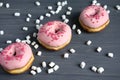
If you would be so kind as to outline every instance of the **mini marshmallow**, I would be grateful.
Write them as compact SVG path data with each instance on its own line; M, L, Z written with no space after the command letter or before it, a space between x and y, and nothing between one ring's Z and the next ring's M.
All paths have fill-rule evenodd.
M36 71L32 70L30 72L32 75L36 75Z
M45 16L47 17L51 17L51 14L50 13L46 13Z
M26 38L28 40L31 38L30 35L27 35Z
M38 30L40 29L40 25L37 24L36 27L37 31Z
M51 10L52 10L52 6L48 6L48 9Z
M3 49L4 48L0 48L0 53Z
M30 22L30 18L28 16L26 19L26 22Z
M67 23L69 22L69 19L65 19L64 22Z
M72 12L68 11L67 10L66 15L71 15L71 13Z
M41 73L42 71L43 70L39 67L37 67L36 71L37 73Z
M38 49L39 45L37 44L35 44L34 47L36 49Z
M0 2L0 7L3 7L3 2Z
M67 5L67 1L63 1L61 5L63 6Z
M37 67L36 66L32 66L31 69L33 70L37 70Z
M35 2L36 6L40 6L40 2L38 1Z
M98 73L102 74L104 72L104 68L103 67L99 67L97 70Z
M20 12L16 12L15 11L14 16L19 17L20 16Z
M50 67L54 67L55 65L55 63L54 62L50 62L49 65Z
M28 27L24 27L22 28L24 31L28 31Z
M103 48L99 47L95 50L100 53L102 50L102 49Z
M29 12L27 15L30 19L32 16Z
M30 40L26 40L27 45L28 44L31 44L31 41Z
M56 71L59 69L59 65L55 65L53 68L55 72Z
M36 42L34 40L31 44L32 46L36 44Z
M55 11L51 10L50 12L53 16L55 13Z
M61 6L62 3L61 2L57 2L57 6Z
M69 6L68 9L70 11L72 11L72 7Z
M39 56L43 55L42 54L42 51L38 51L37 54Z
M33 35L33 37L37 37L37 33L34 32Z
M81 34L81 30L79 29L77 29L77 34L81 35L79 34Z
M13 42L11 40L7 40L6 43L11 44Z
M119 10L120 10L120 5L116 5L116 9Z
M115 57L114 56L114 54L112 53L108 53L107 56L111 58Z
M4 31L2 30L0 30L0 35L4 35Z
M80 66L83 70L85 68L86 64L83 60L80 64Z
M17 37L16 42L20 42L22 41L18 38Z
M42 15L38 18L41 20L45 19L44 18L44 16Z
M26 40L23 40L20 42L25 43L26 43Z
M62 19L65 20L66 19L66 15L62 15Z
M110 12L110 10L107 10L108 15Z
M42 62L42 66L44 69L47 65L45 61Z
M97 0L93 0L92 3L92 5L95 5L97 2Z
M49 68L51 69L48 69L48 74L50 74L54 72L53 68Z
M73 24L72 29L75 30L76 28L76 24Z
M38 24L40 23L40 20L38 19L36 19L35 23Z
M88 46L91 45L92 41L90 40L89 39L86 43Z
M69 53L65 53L64 56L64 58L69 58Z
M71 48L69 51L71 52L69 53L75 53L76 52L75 49Z
M97 71L97 67L93 66L91 68L92 71L96 72Z
M107 5L104 5L103 8L106 9L107 9Z
M6 8L9 8L10 6L10 4L8 3L6 3Z
M98 6L102 5L100 3L96 3L97 7Z

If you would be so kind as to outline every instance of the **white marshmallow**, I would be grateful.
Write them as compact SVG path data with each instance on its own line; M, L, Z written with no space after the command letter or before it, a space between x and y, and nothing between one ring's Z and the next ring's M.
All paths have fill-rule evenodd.
M89 39L86 43L88 46L91 45L92 41L90 40Z
M4 48L0 48L0 53L3 49Z
M37 33L34 32L33 35L33 37L37 37Z
M30 22L30 18L28 16L26 19L26 22Z
M30 35L27 35L26 38L28 40L31 38Z
M69 22L69 19L65 19L64 22L67 23Z
M61 6L62 3L61 2L57 2L57 6Z
M107 56L111 58L115 57L114 56L114 54L112 53L108 53Z
M92 71L96 72L97 71L97 67L93 66L91 68Z
M7 41L5 42L9 44L13 42L11 40L7 40Z
M100 3L96 3L97 7L98 6L102 5Z
M55 65L55 63L54 62L50 62L49 65L50 67L54 67Z
M32 70L36 70L38 68L36 66L32 66L31 68Z
M52 68L56 71L59 69L59 65L56 65Z
M69 6L68 9L70 11L72 11L72 7Z
M66 19L66 15L62 15L62 19L65 20Z
M38 24L40 23L40 20L38 19L36 19L35 23Z
M75 30L76 28L76 24L73 24L72 29Z
M110 10L107 10L108 15L110 12Z
M3 7L3 2L0 2L0 7Z
M52 10L52 6L48 6L48 9L51 10Z
M42 20L44 19L44 16L42 14L39 19Z
M36 71L37 73L41 73L42 71L43 70L39 67L37 67Z
M80 35L81 34L81 30L79 29L77 29L77 34Z
M54 72L53 68L49 68L51 69L48 69L48 74L50 74Z
M36 75L36 72L33 70L32 70L29 72L33 75Z
M80 64L80 66L83 70L85 68L86 64L83 60Z
M36 44L36 42L34 40L31 44L32 46Z
M38 51L37 54L39 56L43 55L42 54L42 51Z
M71 13L72 12L68 11L67 10L66 15L71 15Z
M17 37L16 42L20 42L22 41L18 38Z
M39 45L37 44L35 44L34 47L36 49L38 49Z
M45 61L42 62L42 66L44 69L47 65Z
M14 16L19 17L20 16L20 12L16 12L15 11Z
M103 8L106 9L107 9L107 5L104 5Z
M24 27L22 28L24 31L28 31L28 27Z
M69 58L69 53L65 53L64 56L64 58Z
M51 10L50 13L54 15L55 13L55 11Z
M10 4L8 3L6 3L6 8L9 8L10 6Z
M27 45L28 44L31 44L31 41L30 40L26 40Z
M104 68L103 67L99 67L97 70L97 72L101 74L102 73L104 72Z
M2 30L0 30L0 35L4 35L4 31Z
M47 17L51 17L51 14L50 13L46 13L45 16Z
M102 50L101 46L100 48L99 46L96 51L100 53Z
M38 1L35 2L36 6L40 6L40 2Z
M68 51L70 51L70 53L75 53L76 51L76 50L72 48Z
M32 16L29 12L27 15L30 19Z

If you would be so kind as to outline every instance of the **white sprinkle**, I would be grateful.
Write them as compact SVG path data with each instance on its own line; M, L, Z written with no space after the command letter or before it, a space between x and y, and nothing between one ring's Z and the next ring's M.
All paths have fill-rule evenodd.
M80 63L80 66L83 70L85 68L86 64L84 61Z
M69 22L69 19L65 19L64 22L67 23Z
M76 52L75 49L71 48L69 51L72 53L75 53Z
M44 18L44 16L42 15L38 18L41 20L45 19Z
M32 66L31 68L32 70L36 70L38 68L36 66Z
M102 5L100 3L96 3L97 7L98 6Z
M27 35L26 38L28 40L31 38L30 35Z
M53 68L49 68L51 69L48 69L48 74L50 74L54 72Z
M20 42L22 41L18 38L17 37L16 42Z
M34 40L31 44L32 46L36 44L36 42Z
M3 49L4 48L0 48L0 53Z
M40 25L37 24L36 27L37 31L38 30L40 29Z
M55 11L51 10L50 13L54 15L55 13Z
M52 6L48 6L48 9L51 10L52 10Z
M38 49L39 45L37 44L35 44L34 47L36 49Z
M97 70L97 72L101 74L102 73L104 72L104 68L103 67L99 67Z
M28 16L26 19L26 22L30 22L30 18Z
M72 12L68 11L67 10L66 15L71 15L71 13Z
M54 62L50 62L49 65L50 67L54 67L55 65L55 63Z
M61 2L57 2L57 6L61 6L62 3Z
M43 70L39 67L37 67L36 71L37 73L41 73L42 71Z
M50 13L46 13L45 16L47 17L51 17L51 14Z
M33 75L36 75L36 72L33 70L32 70L29 72Z
M40 2L38 1L35 2L36 6L40 6Z
M69 53L65 53L64 56L64 58L69 58Z
M103 8L106 9L107 9L107 5L104 5Z
M26 43L31 44L31 41L30 40L26 40Z
M6 3L6 8L9 8L10 6L10 4L8 3Z
M100 48L99 46L97 49L97 53L98 51L100 53L102 50L101 46Z
M45 61L42 62L42 66L44 69L47 65Z
M116 5L116 9L119 10L120 10L120 5Z
M37 37L37 33L34 32L33 35L33 37Z
M72 7L69 6L68 9L70 11L72 11Z
M11 40L7 40L7 41L5 42L9 44L13 42Z
M0 30L0 35L4 35L4 31L2 30Z
M110 12L110 10L107 10L108 15Z
M38 19L36 19L35 23L38 24L40 23L40 20Z
M20 12L16 12L15 11L14 16L19 17L20 16Z
M43 55L42 54L42 51L38 51L37 54L39 56Z
M66 19L66 15L62 15L62 19L65 20Z
M114 56L114 54L112 53L108 53L107 56L111 58L115 57Z
M77 34L81 35L79 34L81 34L81 30L79 29L77 29Z
M76 28L76 24L73 24L72 29L75 30Z
M88 46L91 45L92 41L90 40L89 39L86 43Z
M27 15L30 19L32 16L29 12Z
M0 7L3 7L3 2L0 2Z
M95 5L97 2L97 0L93 0L92 3L92 5Z
M59 65L56 65L52 68L56 71L59 69Z
M97 71L97 67L93 66L91 68L92 71L96 72Z
M22 28L24 31L28 31L28 27L24 27Z

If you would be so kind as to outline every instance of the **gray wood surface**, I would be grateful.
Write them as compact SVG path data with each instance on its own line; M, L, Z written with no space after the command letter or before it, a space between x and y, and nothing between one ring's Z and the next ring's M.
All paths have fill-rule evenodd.
M120 80L120 11L116 10L114 7L115 5L120 4L120 0L99 0L99 2L103 5L107 4L110 11L110 21L111 21L108 27L104 30L98 33L88 33L83 30L81 28L81 27L78 21L78 17L83 8L91 4L91 0L68 0L68 6L72 6L73 8L71 16L67 16L70 20L69 24L70 26L75 23L78 29L79 27L82 31L81 35L77 35L75 30L74 32L73 30L73 35L71 43L68 46L61 50L57 51L50 51L46 49L40 45L39 49L37 50L36 50L31 46L35 55L35 60L33 64L33 65L38 66L40 66L40 63L43 61L49 62L52 61L59 65L60 69L57 71L51 74L47 74L46 69L47 71L47 68L43 69L42 73L38 74L34 76L30 75L28 71L23 74L19 75L12 75L8 74L1 69L3 68L0 68L0 80ZM46 6L52 5L54 9L57 7L56 4L59 0L40 0L41 4L42 5L38 7L33 3L37 0L0 0L0 2L6 3L10 3L10 8L6 9L4 4L4 7L0 8L0 30L4 30L5 31L5 35L4 36L0 36L0 47L5 47L9 44L6 44L6 40L12 40L14 43L16 38L25 39L26 34L27 35L32 35L32 33L37 32L34 21L41 15L43 15L47 12L49 12L49 11ZM64 7L60 13L49 18L45 18L41 23L46 23L47 21L54 20L61 20L61 15L65 13L67 9L66 10L67 6L65 7ZM98 74L91 71L90 67L94 65L95 66L101 66L105 68L105 70L103 74ZM66 59L62 59L62 55L70 49L68 48L74 48L76 51L76 53L70 55L70 58ZM32 15L31 21L29 23L25 22L25 20L27 13L31 13ZM85 61L87 64L85 68L86 69L80 69L79 65L81 61ZM107 52L113 52L115 56L111 60L111 58L106 57ZM95 52L95 49L100 45L103 49L101 53L99 53ZM41 57L36 56L36 52L40 49L43 53ZM86 41L90 39L93 43L89 46L85 45L85 41ZM18 17L14 17L13 14L15 12L20 12L22 16ZM22 31L22 26L28 26L29 30L25 32L26 31ZM31 41L38 41L34 38L32 38Z

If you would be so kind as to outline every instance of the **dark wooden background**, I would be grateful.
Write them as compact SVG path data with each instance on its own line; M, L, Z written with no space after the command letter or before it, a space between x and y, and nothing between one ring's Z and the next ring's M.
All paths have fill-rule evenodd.
M42 73L38 74L34 76L30 75L28 71L23 74L19 75L12 75L8 74L1 69L3 68L0 68L0 80L120 80L120 11L116 10L114 7L115 5L120 4L120 0L101 0L97 1L99 2L103 5L108 5L108 9L111 11L110 14L110 21L111 21L108 27L104 30L98 33L88 33L83 30L81 28L81 27L78 21L78 17L83 8L91 4L91 0L68 0L68 6L69 6L73 7L72 14L68 17L70 20L69 24L70 26L75 23L78 29L79 27L82 31L81 35L77 35L75 30L74 32L73 30L73 35L71 43L68 46L61 50L57 51L50 51L46 49L40 45L39 49L35 50L32 45L31 46L35 55L35 60L33 64L33 65L38 66L40 66L40 63L43 61L49 62L52 61L59 65L60 66L59 70L51 74L47 74L46 69L42 69ZM31 35L38 30L35 29L35 25L34 21L42 14L44 15L45 13L50 11L46 7L50 5L56 8L56 3L60 0L40 0L41 4L42 5L38 7L33 3L37 0L0 0L1 2L6 3L10 3L10 8L8 9L4 7L0 8L0 30L4 30L5 32L4 36L0 36L0 47L5 47L9 44L6 44L6 40L12 40L14 43L16 38L25 39L25 36L30 35ZM41 23L45 24L44 23L51 20L61 20L61 15L65 13L66 11L66 5L60 13L49 18L45 18ZM90 67L94 65L95 66L101 66L105 68L105 70L103 74L101 74L95 73L90 70ZM62 55L70 49L68 48L74 48L76 51L76 53L70 55L70 58L66 59L62 59ZM32 15L31 21L29 23L25 22L25 20L27 13L31 13ZM82 61L85 61L87 65L86 65L85 69L81 69L78 64ZM111 58L106 57L107 52L113 52L115 56L111 60ZM101 53L99 53L95 52L95 49L100 45L103 49ZM41 57L36 56L36 51L40 50L43 52ZM86 41L90 39L93 43L89 46L85 45L85 41ZM14 17L13 14L15 12L20 12L22 16L18 17ZM24 26L30 27L28 31L22 31L22 30L23 25ZM33 38L32 37L31 41L37 40Z

